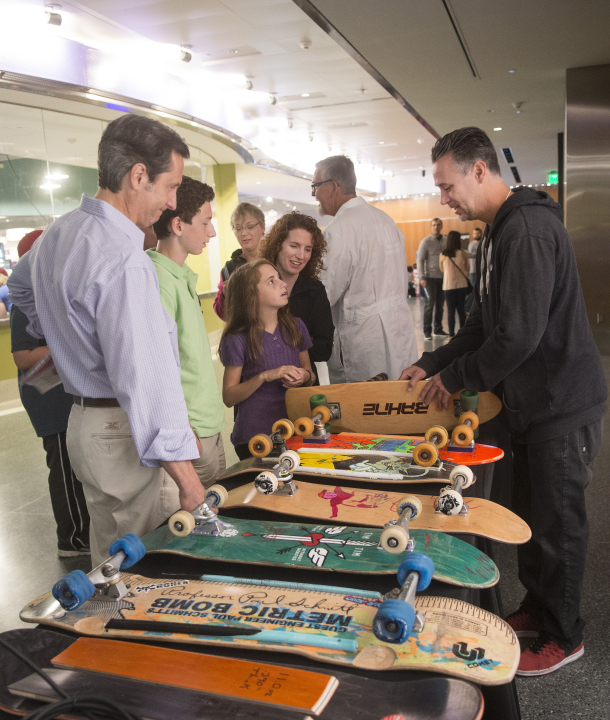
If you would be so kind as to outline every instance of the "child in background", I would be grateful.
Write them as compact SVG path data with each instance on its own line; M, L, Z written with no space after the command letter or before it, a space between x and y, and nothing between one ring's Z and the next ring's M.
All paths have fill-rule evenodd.
M239 410L231 437L238 457L244 459L250 456L247 444L252 437L259 433L270 434L274 421L286 417L285 392L287 388L312 385L315 379L307 351L312 345L307 329L301 320L292 316L288 308L288 294L276 268L265 259L259 259L236 269L225 286L227 323L221 339L219 355L225 368L223 383L223 399L228 408L239 403Z

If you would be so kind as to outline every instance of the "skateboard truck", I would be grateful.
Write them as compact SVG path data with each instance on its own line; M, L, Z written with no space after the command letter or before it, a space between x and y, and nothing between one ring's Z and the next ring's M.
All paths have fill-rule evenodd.
M478 393L474 391L464 390L457 399L454 400L454 414L459 422L458 426L453 430L452 435L451 442L448 449L455 452L469 452L471 445L478 436L479 416L478 417L479 397Z
M447 515L458 515L466 516L468 512L468 507L463 500L463 490L467 488L475 482L474 474L470 468L462 465L457 465L451 472L449 478L451 484L442 489L437 502L436 513L441 513Z
M206 500L191 511L181 510L173 514L167 522L171 533L179 537L185 537L191 534L216 536L221 534L224 529L230 526L222 522L211 508L221 506L228 496L225 489L221 486L215 485L206 493ZM221 500L220 490L224 491L224 498ZM212 507L207 503L208 498L212 503Z
M409 524L411 520L415 520L422 512L422 505L421 501L417 496L411 495L405 495L398 503L397 507L398 519L393 519L384 525L384 530L381 534L379 544L382 549L391 554L398 554L405 551L412 551L414 548L414 541L409 535Z
M373 632L380 641L396 644L404 644L412 633L418 633L422 631L425 625L425 615L415 609L415 601L416 591L423 591L428 587L434 573L434 563L429 557L423 554L413 552L408 554L398 570L397 576L401 587L386 595L373 620Z
M130 533L115 541L110 548L111 556L87 574L80 570L73 571L55 584L52 590L53 597L58 601L64 611L71 611L76 609L89 599L93 598L97 601L117 603L128 593L129 589L122 580L122 570L129 568L143 557L146 551L142 542L135 534Z
M330 426L326 425L332 420L341 418L340 404L329 402L324 394L315 395L310 398L311 413L311 418L304 417L297 420L294 425L294 430L296 434L304 438L303 442L317 444L327 444L331 439Z
M258 493L265 495L269 495L273 494L292 497L297 491L298 487L293 481L293 472L300 464L300 457L296 451L292 450L286 450L279 456L279 463L274 466L272 470L264 470L255 478L254 485Z

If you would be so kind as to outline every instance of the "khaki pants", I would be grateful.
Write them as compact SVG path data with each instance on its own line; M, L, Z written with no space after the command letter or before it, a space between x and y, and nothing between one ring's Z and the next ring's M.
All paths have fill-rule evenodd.
M199 459L191 461L197 473L203 486L207 489L211 486L218 475L226 469L226 462L223 443L221 434L220 432L215 435L208 437L199 437L202 447L202 451Z
M142 467L132 436L127 414L120 408L97 408L85 407L75 404L71 410L67 433L67 446L73 469L82 484L91 519L90 536L91 556L93 568L108 557L110 545L118 538L130 532L140 536L152 531L180 507L177 485L162 468Z

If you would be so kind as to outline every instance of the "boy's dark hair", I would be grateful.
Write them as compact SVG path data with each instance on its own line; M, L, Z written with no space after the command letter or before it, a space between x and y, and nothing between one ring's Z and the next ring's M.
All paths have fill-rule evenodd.
M480 160L485 162L490 172L495 175L501 175L500 169L495 149L490 139L484 131L476 127L465 127L453 131L447 134L434 144L431 154L432 162L435 163L445 155L452 154L455 163L463 175L467 174L474 163Z
M167 209L163 212L159 219L153 226L156 235L159 240L166 239L172 233L171 224L172 220L176 217L180 217L183 222L190 224L204 203L213 201L215 195L214 190L208 185L187 176L183 176L182 183L177 190L177 205L175 210Z
M158 176L171 168L171 155L173 150L185 159L190 157L189 147L175 131L156 120L137 115L127 114L109 123L102 136L98 149L98 177L99 187L115 193L120 191L124 177L136 163L144 163L150 183L154 183Z

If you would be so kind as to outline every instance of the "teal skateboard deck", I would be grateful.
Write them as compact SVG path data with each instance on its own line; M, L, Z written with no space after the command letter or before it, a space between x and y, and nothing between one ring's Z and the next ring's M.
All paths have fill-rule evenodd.
M338 572L376 574L395 574L407 553L391 554L378 547L382 529L314 524L305 526L292 523L233 519L218 516L226 526L220 536L197 534L197 530L186 537L176 537L167 526L159 528L141 538L148 553L171 553L209 560L316 569ZM409 529L409 534L414 543L413 551L428 555L435 564L434 578L458 586L483 588L495 585L499 578L499 571L491 559L468 543L446 534L428 530Z

